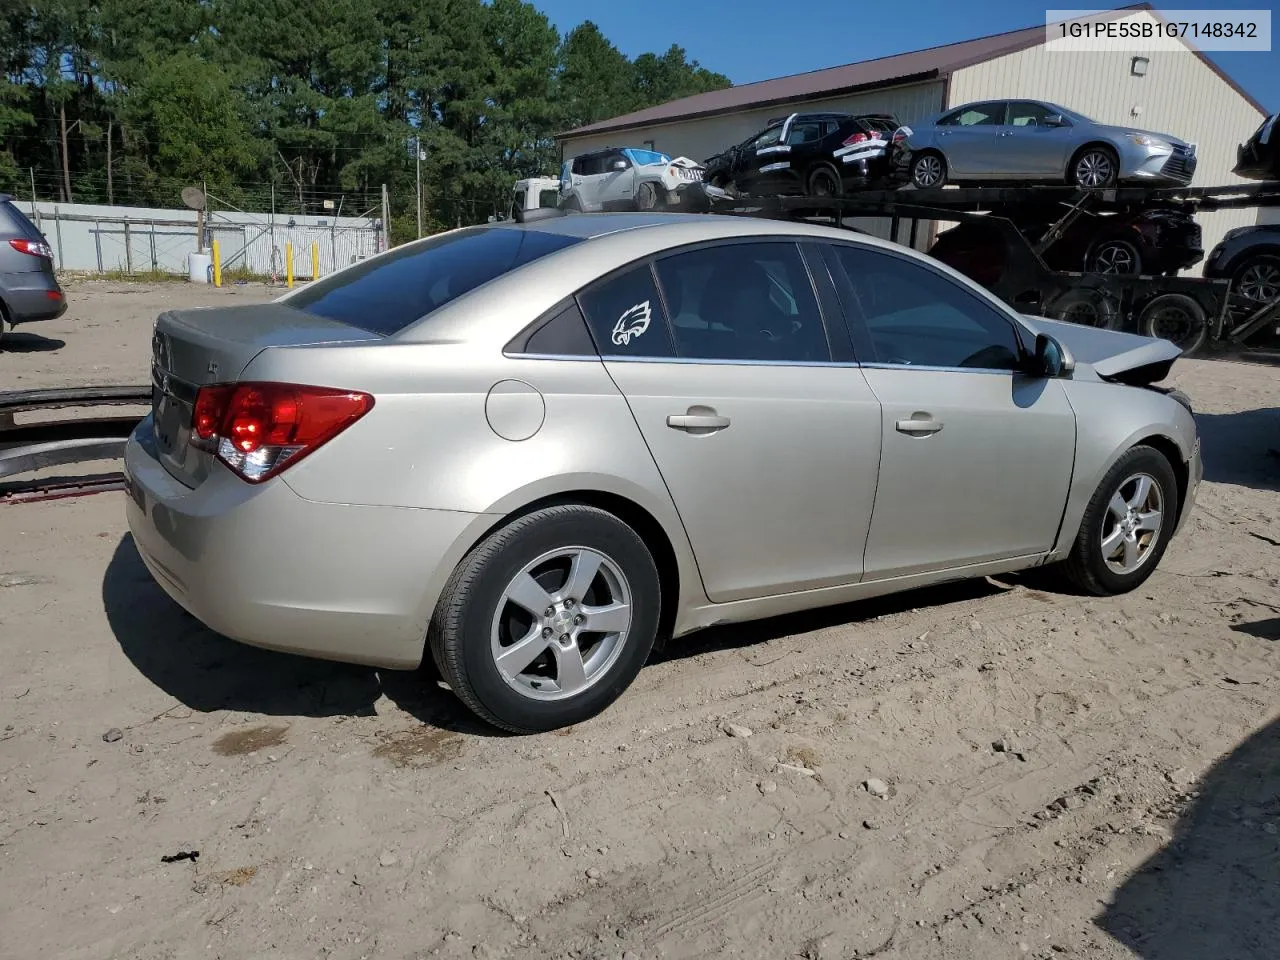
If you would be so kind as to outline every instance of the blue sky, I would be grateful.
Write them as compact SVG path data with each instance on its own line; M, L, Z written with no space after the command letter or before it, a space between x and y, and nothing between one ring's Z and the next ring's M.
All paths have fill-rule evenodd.
M671 4L605 3L600 0L532 0L563 33L590 18L612 42L630 57L646 51L661 52L674 43L686 48L687 55L739 84L842 64L1018 29L1044 22L1046 7L1020 0L986 0L982 6L943 0L855 3L845 0L726 0ZM1280 109L1280 38L1273 36L1272 52L1208 54L1271 113ZM1234 10L1268 7L1273 0L1181 0L1175 5L1156 5L1173 19L1174 10ZM1112 4L1056 1L1049 5L1055 9L1097 9Z

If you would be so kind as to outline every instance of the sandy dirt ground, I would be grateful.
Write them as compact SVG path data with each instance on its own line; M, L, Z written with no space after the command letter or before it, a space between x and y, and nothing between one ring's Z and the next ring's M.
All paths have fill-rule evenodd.
M1144 588L1112 601L1076 597L1034 577L986 580L697 635L673 645L604 716L560 734L507 738L473 721L431 677L320 663L248 649L209 633L167 599L146 574L126 532L120 493L0 509L0 957L153 960L188 958L810 958L1254 960L1276 957L1280 913L1280 459L1280 367L1184 360L1173 376L1199 408L1208 477L1195 515ZM2 387L145 382L150 321L164 304L267 296L268 291L77 285L68 318L39 329L57 350L35 343L0 356Z

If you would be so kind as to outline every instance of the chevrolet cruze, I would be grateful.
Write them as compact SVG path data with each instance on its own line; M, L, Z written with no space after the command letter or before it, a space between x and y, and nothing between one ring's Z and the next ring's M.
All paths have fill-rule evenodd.
M1150 576L1193 501L1201 471L1195 423L1185 398L1157 385L1179 353L1169 342L1021 316L951 269L898 246L837 229L748 218L668 214L583 214L460 229L396 248L266 304L165 312L153 332L154 409L130 437L126 458L128 520L144 563L168 594L211 628L250 645L407 670L430 655L453 693L480 716L514 732L540 731L571 724L599 712L624 692L657 644L712 624L749 620L952 580L1053 564L1082 589L1101 595L1132 590Z

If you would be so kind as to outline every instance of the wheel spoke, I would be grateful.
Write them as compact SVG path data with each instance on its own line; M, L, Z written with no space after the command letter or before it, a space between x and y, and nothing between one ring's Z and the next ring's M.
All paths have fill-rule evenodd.
M557 666L557 683L562 693L573 693L585 687L587 683L584 663L581 652L575 643L567 647L556 645L553 648Z
M1137 527L1138 531L1153 532L1158 531L1162 524L1162 513L1159 509L1150 511L1138 513L1137 518Z
M1124 539L1123 565L1126 570L1131 569L1136 565L1138 558L1138 546L1136 538L1129 537Z
M539 627L536 622L532 630L520 640L506 648L497 656L496 661L499 668L506 676L513 677L524 671L547 647L548 641L543 638Z
M1105 559L1110 559L1114 557L1124 539L1124 534L1121 528L1117 527L1113 533L1102 540L1102 551Z
M587 618L581 629L585 631L607 633L619 633L628 629L631 622L631 609L629 605L624 603L614 603L606 606L590 607L583 606L582 613Z
M1128 505L1136 509L1146 504L1151 492L1152 484L1152 479L1144 475L1138 478L1134 494L1128 501Z
M1108 511L1112 516L1118 520L1123 519L1128 513L1129 505L1118 490L1111 500L1108 505Z
M561 592L562 597L574 598L580 601L586 596L599 571L602 560L601 556L593 551L581 550L574 555L568 578Z
M536 616L541 616L551 602L551 596L527 572L516 578L509 587L506 593L506 598Z

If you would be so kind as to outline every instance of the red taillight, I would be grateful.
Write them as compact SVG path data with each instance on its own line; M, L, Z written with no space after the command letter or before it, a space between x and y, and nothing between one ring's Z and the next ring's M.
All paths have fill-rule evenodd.
M12 248L17 251L24 254L52 259L52 251L47 243L23 239L10 239L9 243Z
M842 146L849 146L867 141L869 138L865 133L857 132L844 140Z
M891 142L896 145L906 140L908 135L903 130L899 129L892 134Z
M216 450L218 458L244 479L254 483L266 480L320 447L366 413L373 405L373 396L360 392L282 383L247 383L201 387L194 405L191 444L203 449Z

